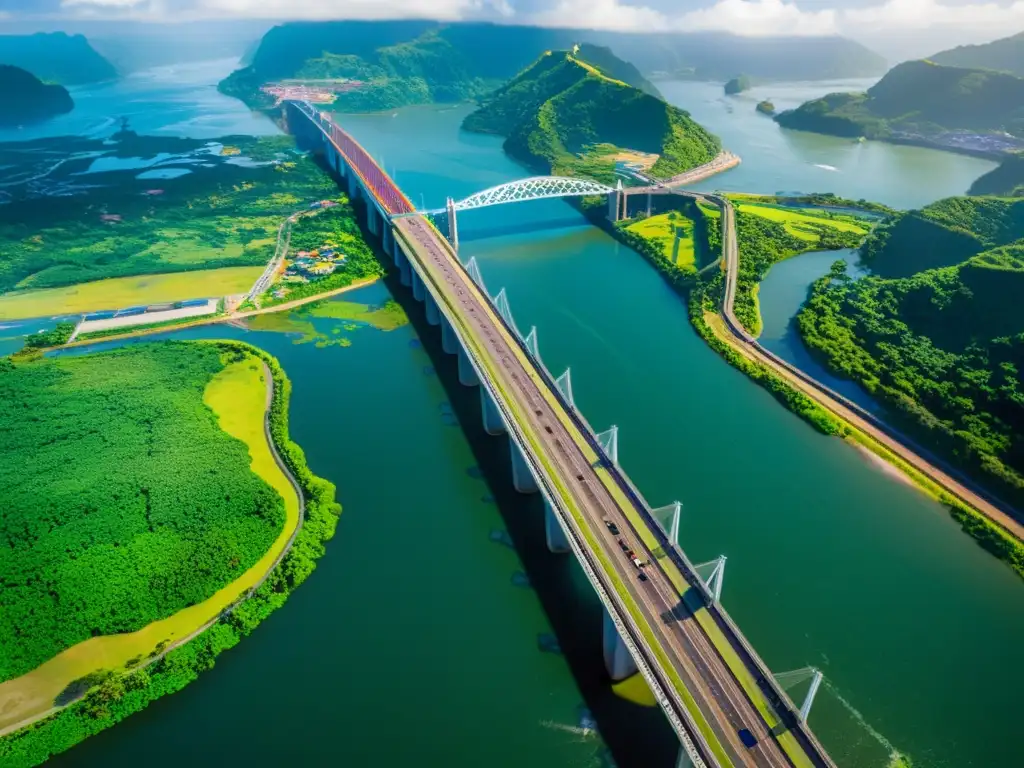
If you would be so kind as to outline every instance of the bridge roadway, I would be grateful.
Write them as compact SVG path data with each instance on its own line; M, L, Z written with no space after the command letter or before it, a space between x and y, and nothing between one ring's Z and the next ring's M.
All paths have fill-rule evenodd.
M761 766L790 766L798 763L790 760L696 618L693 610L704 610L696 589L684 601L664 562L646 546L637 528L637 517L584 434L565 414L481 291L461 267L445 239L424 219L406 218L395 222L397 236L406 244L406 254L420 266L420 275L447 307L449 315L473 347L491 382L506 398L535 458L534 471L551 498L561 500L569 509L568 521L575 537L593 552L595 573L605 582L605 589L620 605L622 615L638 614L653 636L633 638L661 679L683 722L693 722L685 702L686 694L672 681L664 663L678 676L734 765ZM638 580L636 571L603 521L607 518L617 524L631 547L651 562L646 583ZM737 735L740 728L748 728L759 741L751 751L744 748ZM705 744L701 749L709 766L722 763ZM704 741L698 726L695 741ZM798 764L814 765L810 760Z
M711 602L709 593L682 552L671 544L624 473L607 461L581 416L570 408L467 272L446 239L423 217L391 218L415 210L410 201L358 143L325 115L306 103L288 102L288 121L300 142L327 142L327 161L348 180L350 192L361 190L369 196L369 228L381 234L386 249L401 248L473 362L513 439L513 449L521 451L547 501L558 516L583 567L611 613L626 644L684 744L679 766L690 765L687 755L699 766L834 766L772 679L771 674L720 606ZM643 583L619 546L618 537L650 563ZM745 750L736 731L747 727L758 740L754 749ZM623 533L615 537L603 522L612 520Z

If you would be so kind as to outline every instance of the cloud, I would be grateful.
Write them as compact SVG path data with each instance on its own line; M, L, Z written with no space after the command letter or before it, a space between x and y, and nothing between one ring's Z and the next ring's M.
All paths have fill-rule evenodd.
M844 29L858 28L867 31L885 25L891 29L923 30L939 27L957 27L968 29L989 31L1000 36L1013 34L1024 27L1024 0L1018 0L1009 4L1001 4L994 2L973 2L958 5L941 3L936 0L888 0L882 4L844 11L842 17Z
M689 12L673 20L673 27L684 30L719 30L747 36L792 35L828 35L837 33L837 10L827 9L819 11L803 11L796 3L783 0L721 0L712 7Z
M664 29L669 21L664 14L648 7L641 7L621 4L618 0L560 0L554 8L531 15L528 22L543 26L644 31L655 29Z
M141 3L145 4L147 0L62 0L61 7L68 8L87 6L93 9L102 9L106 8L117 9L133 8Z

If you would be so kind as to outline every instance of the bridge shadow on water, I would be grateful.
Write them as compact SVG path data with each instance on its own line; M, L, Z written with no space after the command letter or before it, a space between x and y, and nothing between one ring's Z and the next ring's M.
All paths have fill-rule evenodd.
M445 354L441 346L440 328L428 325L423 304L414 300L411 289L401 285L393 268L383 282L397 302L403 307L449 398L454 413L467 438L481 474L490 489L509 536L500 538L510 541L520 557L530 586L535 590L587 708L594 717L603 739L619 768L674 766L679 743L659 708L645 707L627 701L614 694L604 666L602 639L602 605L572 554L552 554L546 546L543 499L540 494L522 495L513 490L508 437L488 435L483 429L479 388L462 386L458 381L457 356ZM543 637L538 638L538 653L552 650L553 643Z

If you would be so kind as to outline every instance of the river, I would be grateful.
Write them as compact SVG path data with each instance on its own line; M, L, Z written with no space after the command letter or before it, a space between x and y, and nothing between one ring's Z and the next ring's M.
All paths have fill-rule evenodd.
M336 482L346 511L317 571L275 616L192 685L67 754L64 764L122 763L144 752L151 763L302 762L589 765L605 760L601 739L576 733L583 701L596 713L604 739L620 765L663 765L671 748L660 714L616 701L601 680L595 603L570 559L542 554L537 500L509 493L503 443L481 434L472 393L457 386L432 334L418 325L391 332L351 331L351 347L298 344L280 333L219 330L192 333L240 335L278 355L294 382L292 432L317 472ZM943 509L846 444L819 435L713 353L690 329L684 304L640 257L587 224L565 203L546 202L474 212L460 220L464 256L477 256L492 294L505 285L520 328L538 325L541 353L552 372L571 365L577 402L595 428L619 424L621 462L653 504L683 501L682 544L697 562L728 554L724 602L769 665L778 672L817 664L828 677L810 721L840 766L884 767L893 748L909 754L918 766L999 766L1016 764L1016 693L1024 684L1024 584L959 531ZM658 84L669 98L684 105L745 159L741 167L709 183L726 189L828 191L908 206L962 191L991 163L917 148L821 143L821 137L781 132L757 113L722 107L709 84ZM415 202L433 205L524 174L500 151L500 140L458 132L465 109L413 109L341 120L388 168ZM553 627L568 657L541 652L538 637ZM903 177L915 162L933 168L927 182ZM520 552L490 540L492 532L509 529ZM872 152L872 176L844 163ZM522 568L535 580L537 592L516 585Z

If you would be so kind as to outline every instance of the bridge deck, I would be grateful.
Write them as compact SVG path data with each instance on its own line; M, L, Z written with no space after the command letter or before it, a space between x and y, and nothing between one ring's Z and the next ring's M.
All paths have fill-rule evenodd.
M394 222L396 236L474 360L545 493L567 526L588 569L627 623L626 628L668 700L667 706L686 727L702 760L709 765L778 766L832 766L830 760L801 726L788 731L764 691L772 688L765 669L723 611L705 605L704 589L682 553L669 551L664 535L653 529L649 511L620 470L608 466L581 418L571 412L462 266L449 244L426 219L404 218ZM389 214L410 212L414 207L374 161L351 137L308 105L295 105L326 135L366 185L380 209ZM620 549L619 538L651 563L644 583ZM745 749L738 736L739 728L748 728L759 741L753 749ZM614 537L603 520L613 521L623 533Z

